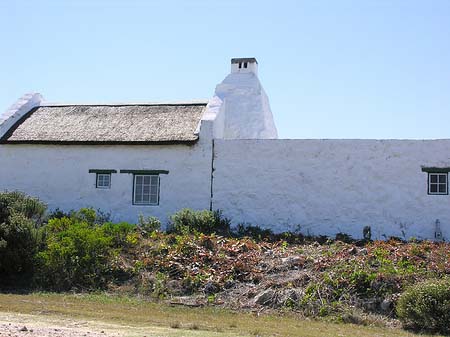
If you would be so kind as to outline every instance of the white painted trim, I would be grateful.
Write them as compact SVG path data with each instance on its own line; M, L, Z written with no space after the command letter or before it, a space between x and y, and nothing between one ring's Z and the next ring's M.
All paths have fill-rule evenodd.
M35 107L39 106L43 100L42 94L37 93L28 93L23 96L14 103L7 111L0 115L0 138L4 136L13 125L22 117L28 112Z

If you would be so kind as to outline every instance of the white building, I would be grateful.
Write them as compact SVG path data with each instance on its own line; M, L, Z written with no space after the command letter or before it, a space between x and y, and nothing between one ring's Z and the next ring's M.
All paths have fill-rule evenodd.
M279 140L268 99L258 79L257 72L258 64L254 58L231 60L231 73L216 88L214 97L208 102L177 102L80 105L47 103L39 94L27 94L0 117L0 190L19 190L41 198L52 209L72 210L82 207L92 207L111 213L113 220L135 222L139 214L156 216L163 220L181 208L206 209L220 209L235 223L249 223L279 231L300 229L303 233L331 235L341 232L361 238L364 226L371 226L373 238L385 238L392 236L437 239L450 237L450 199L448 193L448 173L450 169L450 140Z

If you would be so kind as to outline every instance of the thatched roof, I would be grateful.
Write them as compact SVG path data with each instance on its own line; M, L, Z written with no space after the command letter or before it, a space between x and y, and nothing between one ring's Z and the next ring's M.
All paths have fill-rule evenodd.
M199 103L174 103L99 105L52 105L40 106L31 110L8 131L0 141L10 143L108 143L112 144L129 143L166 143L193 142L197 140L198 136L195 131L201 119L206 106L206 102Z

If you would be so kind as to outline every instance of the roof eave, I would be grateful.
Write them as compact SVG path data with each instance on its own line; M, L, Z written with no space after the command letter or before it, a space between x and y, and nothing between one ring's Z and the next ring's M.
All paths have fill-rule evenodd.
M47 145L193 145L198 142L199 138L195 139L189 140L172 140L150 141L66 141L44 140L0 140L0 144L14 145L23 144L29 144L36 145L34 144Z

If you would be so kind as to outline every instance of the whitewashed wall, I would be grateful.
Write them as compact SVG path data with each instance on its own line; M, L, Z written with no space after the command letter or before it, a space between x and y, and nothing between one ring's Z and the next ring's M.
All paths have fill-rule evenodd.
M331 235L341 232L361 238L363 226L371 226L374 238L385 238L393 235L405 238L434 238L435 222L439 219L444 238L450 240L450 195L427 195L427 173L421 171L421 167L450 167L450 140L215 140L214 142L213 209L221 209L235 223L248 223L269 227L276 231L300 229L303 233ZM212 122L203 120L199 142L195 145L119 146L0 145L0 190L20 190L40 198L52 209L59 208L65 210L92 207L111 213L114 221L136 222L138 214L153 215L166 222L167 217L182 208L209 209L212 147ZM95 174L89 173L89 169L134 169L169 170L169 175L161 175L160 206L132 206L132 174L112 173L112 189L95 189Z
M77 209L81 207L94 207L106 212L111 212L112 220L136 222L139 214L156 216L165 221L169 215L185 207L196 209L210 209L211 150L212 123L203 123L201 130L200 141L194 145L134 145L130 146L120 145L109 146L45 145L0 145L0 190L19 190L40 198L49 205L50 209L59 208L65 210ZM168 170L169 174L160 174L160 206L142 206L132 205L133 174L119 174L120 169ZM119 172L112 175L111 189L96 189L96 174L89 173L89 169L114 169Z
M269 100L261 84L257 75L250 68L243 71L232 71L221 83L216 86L214 98L210 101L209 112L217 114L215 125L215 138L234 139L274 139L278 138L277 130L274 122Z
M373 237L382 239L392 235L401 237L434 238L435 222L439 218L444 238L450 240L450 195L427 195L427 173L421 171L421 166L450 166L450 140L233 140L215 140L214 151L213 208L222 210L235 224L245 222L270 227L276 231L300 228L303 233L333 235L339 232L347 233L361 238L363 226L371 225Z

